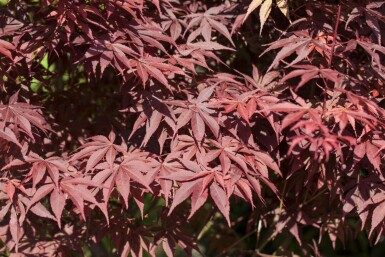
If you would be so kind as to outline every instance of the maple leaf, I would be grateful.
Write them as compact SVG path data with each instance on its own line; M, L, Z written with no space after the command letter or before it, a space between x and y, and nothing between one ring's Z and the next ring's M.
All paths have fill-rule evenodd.
M232 41L230 33L225 25L224 26L225 21L224 16L222 17L218 14L225 9L225 6L221 5L223 6L218 6L209 8L203 13L197 13L189 14L184 17L191 19L186 29L186 31L195 26L199 23L199 27L195 31L191 32L187 40L188 44L189 43L195 40L198 35L202 35L206 42L211 42L212 36L212 29L214 29L220 33L224 36L234 45L234 42ZM221 21L217 21L218 18Z
M29 205L29 199L24 196L28 196L29 192L25 189L23 184L16 180L11 180L6 183L0 183L0 196L2 200L7 200L5 205L2 209L0 213L0 217L3 219L6 214L10 211L9 228L10 233L11 237L15 244L16 252L18 251L19 245L20 240L24 233L24 231L22 226L26 218L27 213L25 207ZM30 209L33 213L43 218L48 218L56 220L47 210L42 204L38 203L31 208Z
M85 221L85 213L84 211L85 201L89 202L97 206L102 211L108 223L109 222L109 218L106 207L98 202L89 187L96 187L100 185L92 181L90 177L77 176L79 177L67 177L63 178L60 182L60 187L68 196L80 212L81 216Z
M134 29L130 31L136 31L141 40L142 40L148 44L166 53L168 53L168 51L162 46L161 42L167 43L172 45L176 48L178 49L178 46L173 39L169 36L165 34L163 28L157 23L150 21L146 23L144 23L134 27Z
M239 116L245 121L249 124L249 120L254 114L257 108L257 104L254 95L255 91L249 91L237 96L235 96L235 99L223 100L220 102L222 103L225 110L223 113L229 113L235 110L236 110Z
M320 68L312 65L295 65L292 67L297 68L297 69L284 76L281 80L281 82L285 82L285 81L293 78L299 76L301 76L301 80L299 84L296 86L295 90L297 90L304 85L309 81L312 79L321 77L322 78L329 80L335 83L335 84L339 82L340 80L338 71L333 70L329 69Z
M226 193L229 198L232 194L234 194L242 198L250 203L251 203L253 209L255 206L253 200L252 189L252 187L254 191L255 189L251 183L246 178L242 177L243 173L243 171L236 167L232 167L233 172L232 172L231 176L230 174L224 177L224 183L226 187ZM260 198L264 204L263 198L260 193L262 192L258 191L257 193Z
M355 161L356 162L360 161L365 155L377 171L381 170L380 166L381 164L381 155L380 157L379 153L381 150L381 146L383 142L377 140L376 141L374 137L371 141L368 140L356 145L354 149Z
M157 246L161 245L164 251L168 257L174 257L173 252L174 253L177 246L183 249L189 257L192 253L192 250L201 251L197 247L197 245L194 241L193 237L180 228L186 222L183 216L174 213L168 216L166 211L163 211L159 214L163 227L155 230L155 234L154 238L156 243L154 244L151 252L155 255L155 251ZM171 220L174 222L169 222Z
M84 61L91 62L93 72L96 73L96 66L99 65L101 75L103 74L107 66L112 65L122 72L123 69L132 69L130 62L131 58L138 58L140 55L128 46L122 43L126 43L126 40L120 40L118 39L113 42L109 41L112 39L107 35L103 35L98 37L78 61L80 62ZM81 44L86 41L79 39L77 43ZM100 62L95 62L96 58L98 58ZM125 56L128 55L129 57Z
M12 208L11 209L11 216L9 224L11 236L16 245L16 252L18 252L18 245L22 231L21 227L18 220L16 211L14 207Z
M195 68L193 68L193 64L201 66L209 70L212 70L206 62L206 58L211 58L220 63L224 64L222 60L215 54L214 55L213 50L227 50L234 51L234 49L225 46L216 42L196 42L194 43L188 43L180 46L179 52L181 56L189 57L188 61L185 59L178 58L177 61L183 66L187 65L188 69L193 69L195 74Z
M344 216L360 218L354 229L368 232L368 240L377 243L384 233L384 163L385 136L384 85L383 2L345 1L337 5L295 0L298 9L290 8L287 0L215 1L128 0L124 1L47 1L19 5L9 2L0 18L0 97L0 221L0 244L9 255L67 256L81 253L85 245L93 251L106 239L111 240L117 253L127 256L157 255L160 248L170 257L180 246L190 257L200 243L202 255L210 255L212 249L226 255L223 238L212 242L213 249L201 240L220 234L234 234L235 239L242 231L213 225L211 207L221 212L229 224L230 203L247 202L254 209L239 208L233 213L231 226L246 225L247 232L257 230L261 237L270 232L259 225L270 224L273 235L293 236L302 247L283 249L284 255L310 255L308 238L300 235L309 228L330 237L333 247L338 239L343 243L350 227ZM251 58L259 49L254 36L265 27L274 7L288 18L295 18L290 24L273 14L269 33L259 38L267 47L258 61ZM244 22L255 9L259 12L259 25ZM318 256L323 246L313 240L314 255ZM243 250L253 252L262 250L246 243ZM97 135L112 126L115 132L107 136ZM188 213L180 205L187 202L192 206ZM269 68L263 66L268 59L273 60ZM87 216L87 222L78 222ZM117 115L114 111L124 109Z
M167 16L163 14L161 15L162 19L163 19L161 24L165 31L170 30L171 37L173 40L177 40L182 34L183 27L187 27L187 25L183 20L179 20L171 9L167 8L165 10L167 14Z
M206 152L205 147L201 147L206 145L204 141L202 145L197 143L195 139L189 135L185 135L181 134L183 135L176 135L175 141L174 139L171 146L171 148L172 152L180 154L184 160L185 159L190 160L194 158L194 157L199 160L203 157L205 156Z
M32 125L40 129L41 131L46 132L49 127L46 123L40 111L39 112L40 107L35 106L25 103L18 102L19 91L18 91L10 97L8 104L4 104L0 103L0 116L2 120L6 123L13 123L15 126L14 130L19 129L28 135L31 139L35 139L32 132ZM11 133L5 131L5 133L1 133L5 136L4 137L8 136L9 140L13 138ZM12 140L13 143L17 141Z
M160 177L165 177L171 174L172 174L184 171L184 167L177 161L176 160L179 156L179 152L176 151L167 155L162 161L163 162L156 162L152 168L152 169L147 172L146 176L148 179L148 181L152 181L156 180ZM170 180L160 179L158 182L162 190L162 192L166 201L166 206L168 206L169 198L171 194L172 186L173 182Z
M269 44L269 47L259 56L261 56L270 51L276 49L280 48L282 49L278 52L268 70L277 67L278 63L295 52L298 56L290 63L285 67L290 67L296 64L304 59L308 57L308 56L317 45L321 50L325 48L324 42L316 38L312 38L312 35L306 30L301 30L296 32L288 33L288 38L281 39Z
M86 171L88 171L95 167L101 160L105 159L109 165L113 165L118 152L124 153L125 149L121 146L114 144L114 143L116 137L115 132L111 131L108 138L100 135L89 138L90 142L86 143L80 147L81 150L73 155L70 160L71 161L82 159L86 157L89 157L87 161L86 167Z
M366 42L362 40L356 40L357 44L361 46L373 59L378 67L382 67L381 62L379 54L375 51L377 51L385 55L385 47L384 47L381 45L379 45L371 43Z
M175 207L192 195L192 204L190 213L190 217L203 205L206 200L208 195L208 190L212 199L226 219L230 227L229 212L230 208L228 199L225 191L224 184L223 174L220 173L218 168L213 169L200 167L200 166L193 162L188 160L179 159L182 164L188 169L183 172L180 172L173 174L161 178L174 180L182 182L181 185L174 195L172 204L170 208L169 214L173 211Z
M209 139L209 143L214 147L218 148L217 150L213 150L209 151L204 155L200 161L204 163L208 163L212 161L216 158L219 157L223 173L223 174L227 174L230 168L232 161L236 163L247 173L248 170L245 158L239 153L242 152L242 147L240 143L236 140L230 137L223 137L219 142Z
M142 146L146 145L155 132L157 131L162 121L166 122L171 128L171 129L175 131L175 114L173 110L162 101L147 92L143 92L144 97L142 105L129 109L135 112L140 111L140 113L133 126L133 128L129 136L129 140L144 124L146 127L146 133L142 141Z
M310 119L316 122L320 122L320 110L316 108L312 108L312 103L306 103L306 101L297 95L293 92L291 92L295 100L299 105L294 104L289 102L282 102L271 106L266 110L270 111L291 113L286 115L282 121L281 126L281 130L285 129L285 128L294 123L300 121L307 113Z
M174 73L187 76L182 69L170 64L164 63L165 59L157 57L147 56L139 59L130 65L131 67L135 67L139 77L142 79L143 85L146 83L150 76L154 78L162 84L171 91L171 88L166 77L163 73L167 70L167 73Z
M32 207L32 205L29 199L25 197L21 196L20 198L21 202L27 206L27 210L28 210L42 218L48 218L53 220L56 221L56 218L45 208L43 204L39 202L37 203L35 202Z
M97 222L98 226L97 233L102 237L111 236L111 240L114 245L116 245L117 253L122 256L129 256L127 255L138 257L143 256L143 252L149 252L152 247L152 242L148 239L153 237L153 233L151 230L152 227L147 225L135 224L131 218L123 217L123 215L119 215L120 211L114 210L113 215L117 218L112 219L110 224L106 224L103 220ZM111 229L116 232L112 234L109 233Z
M57 187L59 183L59 180L63 173L67 173L69 169L68 163L64 160L58 157L43 158L36 153L30 152L29 154L23 157L23 159L15 159L2 168L2 170L10 169L19 166L26 164L33 165L25 178L28 182L31 178L33 183L32 185L34 189L38 183L42 181L47 172L50 178L50 179Z
M344 145L348 146L353 145L356 143L353 137L347 136L341 136L330 134L326 126L318 122L312 121L302 121L297 123L292 129L293 130L297 128L303 127L304 135L299 135L294 137L291 145L288 152L292 153L293 149L298 145L300 145L300 149L308 149L314 153L314 159L322 159L325 157L326 161L328 161L331 153L335 151L340 155L342 155L342 146Z
M181 113L177 119L176 124L177 125L176 130L178 130L183 127L190 122L193 134L195 139L199 142L201 142L206 132L205 125L209 127L214 136L217 137L220 129L218 123L212 115L216 112L211 109L211 104L207 102L214 91L214 87L208 87L201 91L198 97L194 99L190 97L187 104L183 102L179 101L168 101L169 104L177 105L182 108L187 109L184 113Z
M312 42L309 46L309 51L315 50L323 56L326 54L329 61L330 59L330 55L332 47L332 43L334 40L333 36L326 34L322 31L320 31L315 38L317 40L317 44L313 43Z
M299 228L299 225L313 225L314 227L318 227L318 225L314 224L313 223L306 213L302 211L298 211L300 212L290 213L281 216L279 221L276 226L276 231L280 231L284 228L287 228L301 246L301 236Z
M272 91L275 87L277 83L277 82L273 81L281 74L277 71L271 71L269 72L264 75L260 74L260 72L257 67L253 65L252 75L252 79L250 76L243 74L242 75L245 79L248 82L256 88L261 90L265 92Z
M130 186L134 182L140 184L150 192L153 190L149 186L153 179L151 176L156 171L158 162L148 157L148 153L143 152L134 148L124 153L124 155L119 162L115 162L111 165L107 162L98 163L95 168L96 172L92 179L93 183L102 184L103 186L102 190L105 208L107 208L108 201L115 186L122 197L123 198L125 207L128 208L128 202L129 196L133 196L141 210L143 215L143 206L140 199L138 199L138 190Z
M12 17L4 17L4 24L0 29L1 35L4 36L12 35L20 29L24 24L20 21Z
M328 109L326 113L325 112L326 117L330 118L334 118L335 122L339 124L341 134L348 124L349 123L352 127L356 134L356 125L358 120L361 124L372 126L376 123L376 118L368 113L364 111L359 107L350 103L345 107L343 106L337 106L333 108Z
M53 212L57 220L59 228L61 228L61 217L65 206L66 198L64 194L61 191L54 189L51 194L50 197L50 204Z

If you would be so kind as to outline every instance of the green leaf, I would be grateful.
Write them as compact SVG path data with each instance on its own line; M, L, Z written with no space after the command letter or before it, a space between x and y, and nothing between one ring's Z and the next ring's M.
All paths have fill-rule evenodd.
M33 78L30 85L31 90L36 93L40 88L41 86L41 82L35 78Z
M46 53L40 63L45 69L48 69L49 68L48 57L48 53Z

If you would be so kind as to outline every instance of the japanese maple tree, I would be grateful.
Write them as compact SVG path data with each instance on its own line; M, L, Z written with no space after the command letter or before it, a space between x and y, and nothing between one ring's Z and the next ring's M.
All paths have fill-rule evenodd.
M2 0L0 10L0 246L5 256L196 256L326 256L358 236L373 245L378 245L385 236L385 29L385 1L215 0L38 0L32 1Z

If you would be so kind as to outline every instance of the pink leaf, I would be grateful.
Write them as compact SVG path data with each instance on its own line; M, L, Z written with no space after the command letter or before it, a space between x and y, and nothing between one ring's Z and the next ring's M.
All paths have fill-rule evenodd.
M211 184L210 189L210 195L214 201L216 205L226 219L229 226L231 226L229 215L230 208L227 196L226 195L225 191L214 182L214 183Z
M51 208L57 220L59 228L61 228L61 216L64 209L66 200L63 194L56 189L51 193L50 198L50 202Z
M126 208L128 208L128 197L130 193L130 177L127 172L120 170L117 173L115 180L116 185L119 192L122 196L124 200L124 205L125 203Z

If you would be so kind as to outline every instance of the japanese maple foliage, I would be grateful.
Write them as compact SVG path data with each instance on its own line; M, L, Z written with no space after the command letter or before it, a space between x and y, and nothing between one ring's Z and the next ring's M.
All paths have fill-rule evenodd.
M333 1L255 0L251 1L109 0L50 0L22 1L2 2L0 13L0 247L7 254L22 256L75 256L79 254L134 256L155 256L163 253L170 257L181 249L190 257L194 251L209 256L245 256L267 252L281 255L322 256L322 249L318 249L324 237L329 237L333 246L350 241L355 232L365 231L368 239L375 245L385 234L385 164L383 160L385 146L385 1ZM272 250L264 248L279 235L300 247L288 247L284 244ZM214 245L224 232L237 235L229 245ZM312 238L303 234L308 230L314 231ZM255 238L254 243L242 243L250 237ZM200 240L210 236L210 245Z

